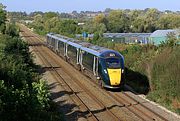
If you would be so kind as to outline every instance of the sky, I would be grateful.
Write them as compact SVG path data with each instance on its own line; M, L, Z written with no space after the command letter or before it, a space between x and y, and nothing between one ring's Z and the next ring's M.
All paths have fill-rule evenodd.
M36 11L41 11L45 12L49 11L60 12L71 12L74 10L79 11L77 12L84 11L103 11L107 8L116 9L139 9L152 8L156 8L162 11L167 10L176 11L180 11L180 0L0 0L0 4L1 3L6 6L7 6L6 10L9 11L24 11L28 13Z

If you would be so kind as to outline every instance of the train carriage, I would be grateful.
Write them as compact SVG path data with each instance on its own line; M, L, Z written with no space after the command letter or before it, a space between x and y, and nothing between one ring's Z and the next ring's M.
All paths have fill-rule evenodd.
M67 44L66 48L67 52L67 61L72 64L79 70L80 70L80 62L79 64L80 57L80 49L81 45L78 44L70 41L68 41Z
M81 62L80 60L81 69L83 72L84 73L90 77L94 79L95 79L99 77L98 74L98 54L99 56L98 52L95 52L97 51L91 49L87 47L81 47L80 49L81 59L80 57Z
M67 44L65 43L69 42L61 36L60 35L56 35L56 36L52 33L50 33L46 35L47 42L46 40L46 42L47 46L55 52L64 59L66 59L67 51L66 53L66 48Z
M67 46L67 42L69 42L63 38L59 38L58 36L57 49L57 51L58 55L62 57L64 59L66 59L67 53L67 49L66 51Z
M103 47L96 46L86 42L76 40L59 35L53 34L47 34L47 45L53 50L58 52L61 56L63 55L69 63L70 63L80 70L85 74L94 79L97 79L100 85L104 87L111 88L119 88L124 86L124 60L123 56L119 53L113 50L108 49Z

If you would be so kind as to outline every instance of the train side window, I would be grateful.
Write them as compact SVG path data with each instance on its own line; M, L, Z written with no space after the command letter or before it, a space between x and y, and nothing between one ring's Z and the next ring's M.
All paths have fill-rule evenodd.
M82 62L84 66L85 67L92 71L93 71L94 55L91 54L87 52L84 52L83 57L83 62Z
M64 43L60 41L58 41L58 50L61 52L59 53L64 53Z
M68 48L67 54L71 59L72 61L76 63L77 57L77 51L76 47L74 47L70 45L68 45L68 46L67 50Z

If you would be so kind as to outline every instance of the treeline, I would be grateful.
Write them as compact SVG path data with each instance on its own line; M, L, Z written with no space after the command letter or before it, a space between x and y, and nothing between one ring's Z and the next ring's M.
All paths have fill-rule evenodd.
M57 13L51 12L47 12L49 13L45 13L42 17L42 15L38 14L33 17L34 20L33 23L29 24L29 27L34 29L34 31L42 35L43 35L49 32L59 33L67 36L74 37L75 34L77 33L81 33L80 26L79 28L78 24L76 20L71 20L61 19L58 15Z
M45 12L47 13L38 12L32 13L30 17L33 19L33 23L29 25L31 26L30 27L34 28L35 31L41 34L45 34L48 32L53 32L70 36L74 36L74 34L82 34L82 32L93 33L97 33L99 34L107 32L118 33L126 33L130 32L139 33L146 33L153 32L158 29L176 29L180 27L180 14L176 12L162 12L156 9L147 9L145 10L111 10L107 12L109 13L101 13L93 18L80 18L70 19L62 18L59 13L53 12ZM78 23L85 23L84 25L78 26ZM75 11L74 13L71 14L75 14Z
M27 44L20 39L19 34L19 29L15 24L9 23L6 24L6 11L0 6L0 25L1 29L0 34L0 120L3 121L52 121L61 120L60 115L52 107L52 103L48 96L50 96L47 85L44 81L40 79L40 76L37 70L38 68L33 62L31 53L29 52L29 48Z
M172 29L179 28L180 26L180 21L177 19L180 19L180 14L175 13L171 13L161 12L156 9L148 9L147 11L135 10L130 11L116 10L111 11L107 16L101 14L95 17L91 22L91 24L87 24L87 30L92 30L89 32L94 33L99 31L102 32L123 33L133 32L134 33L146 33L153 32L158 29Z

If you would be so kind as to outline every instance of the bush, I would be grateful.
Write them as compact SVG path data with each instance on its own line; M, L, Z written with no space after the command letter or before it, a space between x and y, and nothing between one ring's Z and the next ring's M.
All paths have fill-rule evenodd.
M180 77L179 73L180 65L180 57L179 50L180 52L180 47L176 47L172 48L168 47L169 48L164 48L160 54L156 56L156 57L153 64L152 73L152 77L151 81L152 87L152 91L153 92L149 93L148 98L149 98L155 101L164 105L170 109L171 109L178 112L178 111L180 108L177 104L173 106L173 102L175 102L178 104L180 103L180 93L179 95L180 90L179 86L180 82Z
M49 98L49 94L48 89L46 84L43 80L37 81L40 79L39 75L36 71L37 69L35 65L33 64L32 60L31 55L29 52L28 45L25 43L20 39L16 37L13 38L9 36L5 35L0 35L0 90L0 120L5 121L17 121L21 120L28 121L54 121L59 120L59 113L51 111L48 111L52 108L50 107L51 102Z
M16 23L11 24L13 23L8 23L6 26L6 28L5 33L10 36L13 37L18 37L19 35L19 28L14 24Z

